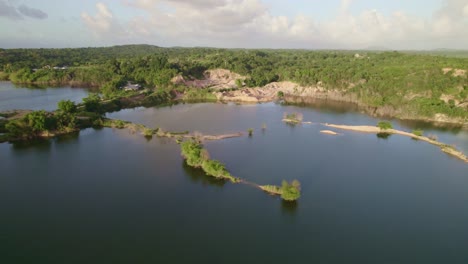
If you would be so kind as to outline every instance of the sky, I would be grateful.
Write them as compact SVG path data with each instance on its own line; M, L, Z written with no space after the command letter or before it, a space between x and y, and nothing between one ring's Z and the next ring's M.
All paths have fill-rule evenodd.
M0 48L44 48L89 47L131 44L148 44L166 47L177 46L192 47L196 46L232 48L290 48L313 49L356 49L381 48L399 50L422 50L442 48L457 49L468 49L468 0L251 0L59 0L0 0Z

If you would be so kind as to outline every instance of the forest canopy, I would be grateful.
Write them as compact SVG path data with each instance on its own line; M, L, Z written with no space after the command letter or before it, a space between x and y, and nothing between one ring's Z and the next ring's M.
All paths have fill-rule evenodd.
M202 48L164 48L146 45L127 45L101 48L49 49L0 49L0 78L17 83L65 84L100 87L104 93L116 92L118 88L127 82L136 82L150 89L164 89L173 88L172 78L179 75L189 78L201 78L205 70L221 68L246 76L244 85L250 87L259 87L275 81L291 81L303 86L314 86L319 84L325 88L355 94L361 103L373 107L404 107L422 116L432 116L438 112L453 117L467 118L468 106L468 58L443 56L423 53L367 51L264 50Z

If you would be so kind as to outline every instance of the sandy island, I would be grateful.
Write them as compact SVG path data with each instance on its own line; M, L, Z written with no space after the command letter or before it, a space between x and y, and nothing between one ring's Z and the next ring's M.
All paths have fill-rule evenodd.
M331 135L337 135L339 134L335 132L330 130L322 130L319 132L324 134Z
M360 126L338 125L325 123L324 126L340 129L354 131L359 132L379 134L379 133L396 134L409 137L415 139L427 142L433 145L437 146L444 152L468 163L468 158L465 154L458 150L453 146L446 144L437 141L424 136L418 136L411 133L399 130L393 129L387 129L383 130L375 126Z

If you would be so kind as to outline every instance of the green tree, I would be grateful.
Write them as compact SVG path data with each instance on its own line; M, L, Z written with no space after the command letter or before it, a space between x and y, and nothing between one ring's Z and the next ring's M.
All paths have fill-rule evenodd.
M290 183L289 183L285 180L282 181L281 192L281 198L286 201L294 201L300 198L301 193L300 190L300 185L299 181L295 180Z
M50 122L48 122L48 118L46 112L42 110L40 111L34 111L28 114L24 117L24 121L26 121L26 124L31 128L33 132L39 132L44 131L50 128Z
M377 125L377 127L378 127L383 130L390 129L394 128L393 127L391 123L387 121L379 121Z
M58 110L62 112L63 113L68 113L73 114L71 113L76 113L77 109L77 107L75 103L70 100L62 100L58 102Z
M100 102L101 102L101 99L99 95L95 93L91 93L88 97L84 98L83 99L85 110L89 112L101 113L102 109Z

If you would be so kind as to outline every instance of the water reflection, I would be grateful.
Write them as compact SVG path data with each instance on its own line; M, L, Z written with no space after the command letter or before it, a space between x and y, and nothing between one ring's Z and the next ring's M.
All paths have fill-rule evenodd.
M11 143L13 147L14 150L20 150L18 151L32 149L38 150L49 151L51 147L52 143L52 140L48 139L30 139L32 140L22 141L15 141Z
M287 201L281 200L281 205L282 213L288 215L295 215L297 211L298 205L298 201Z
M79 139L80 131L76 131L68 134L61 135L56 137L56 142L59 143L69 143L75 141L77 141Z
M385 139L385 140L389 138L391 135L390 133L378 133L376 134L377 138L381 139Z
M448 132L455 135L463 131L463 126L459 124L437 123L424 121L410 120L397 120L398 123L406 127L413 129L430 130L434 130L444 132Z
M310 98L306 98L298 97L293 99L289 98L287 99L293 101L287 103L285 102L281 104L288 107L288 105L295 106L313 109L325 113L329 113L346 114L350 112L359 112L359 108L356 104L352 103L335 101L324 99Z
M226 184L226 180L220 180L213 177L208 176L202 169L190 167L189 164L188 166L184 160L182 165L184 170L184 171L189 177L190 180L194 183L202 183L202 185L209 185L218 187L222 187Z

